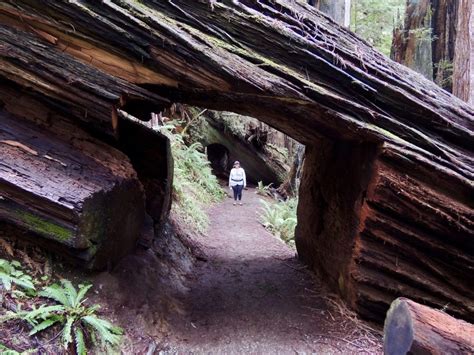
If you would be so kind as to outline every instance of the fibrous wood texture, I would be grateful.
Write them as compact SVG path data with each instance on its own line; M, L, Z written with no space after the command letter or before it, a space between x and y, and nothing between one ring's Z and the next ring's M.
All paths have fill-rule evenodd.
M0 76L46 105L63 111L85 126L113 137L117 130L126 135L116 114L117 108L141 118L174 100L213 109L232 111L256 117L307 145L311 164L324 168L317 172L307 168L300 195L304 201L299 208L298 253L348 299L351 305L366 315L379 319L394 298L403 294L437 305L447 301L453 305L453 311L472 319L472 305L463 305L466 295L459 295L460 290L466 290L473 266L474 126L474 109L411 70L389 60L356 36L313 8L300 3L269 0L175 1L84 1L21 0L0 3L1 36L7 38L0 46ZM456 268L447 263L443 253L455 256Z
M143 189L127 157L118 151L86 135L76 131L73 136L58 136L38 126L29 123L4 111L0 111L0 222L16 226L37 236L36 244L42 245L41 237L55 245L67 247L68 253L89 266L99 268L115 261L133 248L141 230L144 216Z
M415 355L420 354L472 354L474 351L474 325L454 318L440 311L425 306L404 298L399 298L393 302L387 314L384 329L384 353L387 355L394 355L411 353Z

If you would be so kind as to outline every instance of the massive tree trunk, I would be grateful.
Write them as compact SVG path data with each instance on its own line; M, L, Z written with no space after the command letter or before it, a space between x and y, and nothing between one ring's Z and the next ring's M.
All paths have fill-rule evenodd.
M472 304L466 301L474 297L471 286L474 267L474 205L471 197L474 193L474 109L412 71L387 59L362 40L309 6L276 0L166 1L147 0L128 2L117 0L97 2L83 1L21 0L14 3L0 3L0 31L3 41L0 47L0 74L9 90L31 96L51 111L50 121L59 111L111 145L126 143L130 157L150 154L150 149L132 151L133 144L140 145L139 137L131 142L126 140L129 129L116 112L118 108L142 119L174 100L212 109L232 111L256 117L308 146L298 212L297 244L299 256L336 289L364 316L380 320L394 298L403 295L436 307L448 304L448 311L468 319L474 319ZM10 113L20 108L12 101L6 108ZM145 164L143 170L156 176L157 172ZM5 95L0 90L0 100L5 101Z
M118 151L67 125L56 125L54 133L0 110L0 223L16 226L22 230L45 239L43 243L36 240L36 244L52 246L67 253L91 267L100 268L114 262L132 250L141 230L144 217L143 189L127 157Z
M384 329L384 354L388 355L409 354L470 354L474 353L474 325L468 323L454 318L441 311L435 310L407 299L401 298L393 302L387 314Z

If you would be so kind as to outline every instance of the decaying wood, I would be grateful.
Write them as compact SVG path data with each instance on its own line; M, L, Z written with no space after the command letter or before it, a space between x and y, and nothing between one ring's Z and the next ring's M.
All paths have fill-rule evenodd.
M275 0L171 1L142 0L138 1L109 0L98 2L86 1L20 0L0 3L0 75L4 87L14 82L13 90L39 101L54 112L60 112L90 131L107 133L109 143L119 130L122 137L129 131L117 114L117 109L144 119L152 112L175 101L254 116L307 145L309 156L306 160L298 210L297 246L299 255L318 272L362 314L380 319L395 296L406 295L433 305L450 303L453 312L471 320L474 316L472 305L463 301L473 293L468 287L473 264L474 128L474 109L416 73L386 58L356 36L313 8L299 3ZM11 101L5 108L11 112L20 109ZM446 261L446 254L453 258L456 268ZM0 101L7 97L0 92Z
M452 317L445 313L414 302L404 298L399 298L393 302L387 314L384 329L384 353L388 355L408 354L470 354L474 353L474 325Z
M92 267L100 268L117 260L132 249L141 230L144 216L144 203L142 187L127 157L118 151L77 131L73 136L60 137L38 126L29 123L4 111L0 111L0 222L10 224L37 236L36 244L42 245L41 238L65 249L77 259Z

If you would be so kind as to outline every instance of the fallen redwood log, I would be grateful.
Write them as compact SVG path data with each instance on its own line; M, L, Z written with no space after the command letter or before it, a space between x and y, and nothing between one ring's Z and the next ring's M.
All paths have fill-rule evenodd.
M392 304L387 314L384 327L384 351L385 355L415 354L474 354L474 325L452 317L445 313L417 303L405 298L398 298Z
M36 241L37 245L45 244L67 252L77 260L94 268L102 268L115 261L133 248L141 230L144 218L144 203L143 190L134 170L126 156L118 151L76 130L73 135L60 137L40 127L27 122L4 111L0 111L0 224L18 227L20 231L27 231Z
M449 310L467 319L474 319L474 306L465 300L473 297L472 278L474 267L474 184L474 109L412 71L386 58L349 31L338 26L326 16L298 2L275 0L195 0L87 1L20 0L0 3L0 33L4 40L0 47L0 77L15 84L15 92L28 92L54 111L64 110L88 129L114 130L114 106L135 115L151 110L155 101L179 101L213 109L228 110L256 117L305 144L308 150L300 196L296 241L299 256L345 297L351 306L364 316L381 320L393 299L405 295L434 306L449 304ZM121 105L120 99L127 90L135 91L145 105ZM21 104L11 100L6 110L16 112ZM118 129L126 143L129 130L126 125Z

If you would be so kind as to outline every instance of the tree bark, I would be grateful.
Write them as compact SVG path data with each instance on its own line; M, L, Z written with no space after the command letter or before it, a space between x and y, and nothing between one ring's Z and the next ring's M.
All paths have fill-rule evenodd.
M433 81L433 59L431 41L432 43L431 15L431 0L407 0L407 4L404 23L402 27L394 29L394 35L392 43L391 56L392 59L418 72L428 79Z
M457 31L459 8L459 1L443 0L431 0L433 13L432 24L432 31L433 39L432 43L433 55L433 77L435 82L449 92L453 92L453 78L455 51L457 39Z
M114 262L132 250L142 227L144 215L144 202L142 186L126 156L114 149L76 130L74 134L70 136L70 127L56 127L60 136L1 110L0 115L0 222L15 226L36 236L36 244L42 245L39 239L43 238L45 244L51 243L73 255L76 260L95 268L102 268Z
M317 0L315 3L315 7L322 12L326 14L339 24L348 27L350 24L350 12L350 1L346 0Z
M471 52L474 50L470 47L474 46L474 33L471 33L470 23L473 9L472 1L466 0L460 0L458 8L457 23L456 33L457 33L454 52L454 57L453 61L454 65L453 82L453 94L468 103L470 99L471 87L474 83L471 80L471 60L474 60L474 57L471 57Z
M409 354L472 354L474 351L474 325L454 318L445 313L425 306L404 298L399 298L393 302L387 314L384 329L384 353L388 355Z
M469 27L470 37L470 42L471 46L470 51L470 91L469 100L468 102L472 105L474 105L474 6L473 4L473 9L471 9L471 14Z
M0 76L6 82L2 89L29 95L49 108L52 117L61 112L88 129L102 132L109 144L118 132L125 136L128 130L117 117L117 109L146 119L150 112L175 101L218 110L227 110L255 117L308 146L298 212L298 254L354 307L364 316L380 319L395 296L406 295L435 306L449 304L449 311L468 319L474 318L473 306L465 300L472 296L474 217L472 198L474 194L474 109L416 73L388 59L359 38L307 5L277 0L203 1L175 0L171 2L146 0L135 2L116 0L98 2L82 1L23 0L0 4L0 33L4 40L0 46ZM26 109L0 91L0 97L9 113Z
M471 47L470 20L473 2L465 0L454 1L444 0L428 0L416 1L408 0L403 27L394 29L391 58L413 69L436 83L447 91L452 93L467 102L470 94L470 63Z

